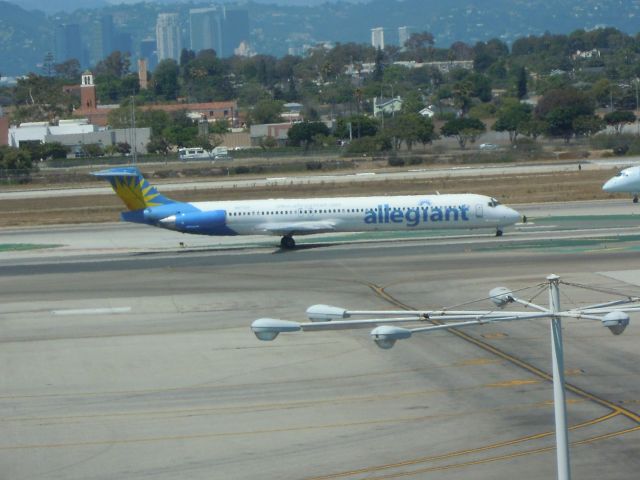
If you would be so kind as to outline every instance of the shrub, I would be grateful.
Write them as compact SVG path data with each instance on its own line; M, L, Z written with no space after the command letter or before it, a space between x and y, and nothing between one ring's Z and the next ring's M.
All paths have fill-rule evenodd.
M397 167L404 166L405 164L405 160L401 158L393 157L389 157L388 161L388 165L393 167Z

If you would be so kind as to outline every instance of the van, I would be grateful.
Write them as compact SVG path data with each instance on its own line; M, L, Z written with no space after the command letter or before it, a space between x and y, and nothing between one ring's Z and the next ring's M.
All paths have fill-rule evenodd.
M179 148L178 152L180 160L201 159L213 159L212 153L199 147L188 147L186 148Z

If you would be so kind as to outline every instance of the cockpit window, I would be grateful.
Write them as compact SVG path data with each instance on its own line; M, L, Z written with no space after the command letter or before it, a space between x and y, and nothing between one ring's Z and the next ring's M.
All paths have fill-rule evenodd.
M500 205L500 204L501 203L494 198L490 198L492 199L488 202L488 206L491 207L496 207Z

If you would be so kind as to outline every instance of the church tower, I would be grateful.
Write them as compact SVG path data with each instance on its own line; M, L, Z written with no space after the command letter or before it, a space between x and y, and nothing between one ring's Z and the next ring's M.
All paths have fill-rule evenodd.
M97 107L97 98L96 93L95 86L93 82L93 74L89 71L87 71L82 74L81 87L81 103L80 110L84 111L89 110L95 110Z

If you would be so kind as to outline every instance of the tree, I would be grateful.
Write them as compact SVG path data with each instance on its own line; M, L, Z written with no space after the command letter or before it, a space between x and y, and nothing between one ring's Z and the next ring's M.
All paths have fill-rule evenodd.
M54 65L54 70L57 76L62 78L66 81L73 81L77 82L81 75L81 67L79 61L76 59L71 59L64 62Z
M128 74L131 64L129 52L125 53L117 50L112 52L109 56L104 59L97 64L95 69L96 77L100 75L109 75L117 78L121 78Z
M322 122L312 122L305 121L296 123L289 129L288 133L289 143L293 146L304 146L306 152L311 144L315 143L317 136L320 135L328 136L330 132L327 126Z
M120 154L121 155L128 155L131 151L131 146L126 142L120 142L116 143L115 148L116 152Z
M532 110L531 106L522 103L515 99L505 99L502 105L498 111L498 115L496 121L493 126L493 130L500 132L507 131L509 135L510 143L515 144L517 137L522 131L522 126L532 119Z
M52 52L48 51L45 55L44 60L43 58L42 70L45 76L50 77L53 75L54 71L55 64L54 61L54 56Z
M169 142L165 138L161 136L151 137L149 144L148 142L147 147L147 151L151 153L155 153L160 154L164 156L167 156L169 152L170 146Z
M160 62L156 68L153 75L153 83L155 93L167 100L175 100L178 93L178 88L179 68L174 59L165 59Z
M624 110L616 110L618 111L609 112L604 116L604 120L608 126L612 127L617 135L621 134L623 129L625 125L633 123L636 121L636 117L634 113L630 111Z
M334 131L334 135L338 138L344 139L349 138L358 137L357 132L357 125L359 125L360 137L370 136L374 136L378 133L379 125L378 121L374 118L364 115L350 115L352 116L338 118Z
M516 81L516 89L517 99L521 100L526 97L528 93L527 82L527 73L524 66L518 69Z
M103 146L99 144L87 144L83 146L83 149L84 153L90 157L94 158L103 155L104 151Z
M431 143L436 136L433 125L430 119L424 117L418 113L405 113L392 118L389 127L385 132L393 137L395 141L395 148L398 149L403 141L407 145L407 150L411 151L414 143L420 142L424 145Z
M266 136L266 137L261 138L259 144L262 149L265 150L274 148L278 146L278 142L274 137L270 136Z
M576 117L573 121L573 131L576 136L590 137L604 128L605 122L599 117L595 115L584 115Z
M269 99L263 99L257 103L250 113L251 123L254 124L265 124L282 122L281 114L283 110L283 102Z
M0 146L0 173L10 179L14 178L21 182L29 181L31 171L33 170L33 166L30 154L27 151L7 146Z
M574 120L579 117L585 116L589 117L593 115L595 108L593 100L586 94L574 88L570 87L569 88L557 89L547 92L540 100L534 112L536 117L547 124L546 132L548 136L563 138L567 144L575 133L574 124Z
M486 130L484 123L478 119L474 118L456 118L446 122L441 128L441 135L448 137L456 137L460 147L464 149L469 141L473 143L478 136Z

